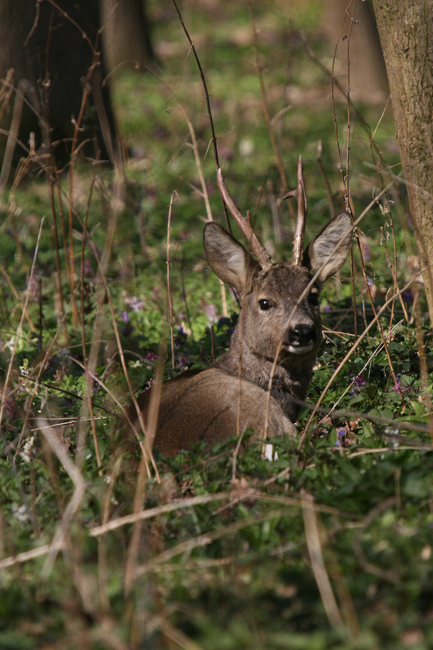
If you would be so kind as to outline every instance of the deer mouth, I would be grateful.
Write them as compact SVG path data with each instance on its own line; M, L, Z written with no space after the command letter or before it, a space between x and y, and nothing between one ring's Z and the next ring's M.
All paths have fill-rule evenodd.
M285 346L285 349L289 352L293 354L302 355L300 354L305 354L313 350L314 346L314 341L309 342L311 343L305 344L304 344L293 342Z

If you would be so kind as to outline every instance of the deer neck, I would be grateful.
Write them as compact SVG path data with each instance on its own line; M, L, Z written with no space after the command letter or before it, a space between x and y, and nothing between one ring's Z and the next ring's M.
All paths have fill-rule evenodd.
M277 364L272 383L272 395L279 403L285 413L292 421L296 420L301 407L289 398L294 397L300 400L305 399L311 380L315 357L298 359L292 355L289 360ZM236 375L242 377L268 391L273 364L273 360L265 358L254 353L245 337L240 336L239 328L237 326L233 333L229 349L214 366Z

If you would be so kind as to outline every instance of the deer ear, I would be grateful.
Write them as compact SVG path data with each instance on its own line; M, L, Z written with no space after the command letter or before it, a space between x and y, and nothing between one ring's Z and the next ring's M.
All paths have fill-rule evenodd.
M225 230L213 221L205 225L203 237L206 258L210 266L216 274L222 281L235 288L241 295L245 289L249 267L251 266L252 260L248 260L248 254L244 247L239 243Z
M346 259L350 249L353 226L352 220L348 212L343 211L337 214L323 229L307 247L304 252L303 265L311 270L313 274L320 270L319 279L322 283L340 269Z

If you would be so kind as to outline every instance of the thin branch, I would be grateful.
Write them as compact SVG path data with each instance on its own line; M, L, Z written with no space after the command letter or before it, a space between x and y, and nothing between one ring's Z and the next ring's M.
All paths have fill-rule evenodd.
M177 196L177 192L175 190L171 197L169 207L167 227L167 281L168 303L169 312L170 330L170 337L172 360L172 368L175 369L175 360L174 339L173 316L173 309L171 289L170 278L170 245L171 225L171 221L173 205L174 201Z
M214 123L210 103L210 98L204 73L194 44L191 38L184 22L180 11L177 4L176 0L172 0L173 3L186 36L192 50L198 67L204 90L206 103L208 112L208 116L210 124L215 161L217 170L220 168L220 163L218 154L217 139L215 132ZM227 227L230 233L232 232L227 210L227 209L223 201L223 204Z

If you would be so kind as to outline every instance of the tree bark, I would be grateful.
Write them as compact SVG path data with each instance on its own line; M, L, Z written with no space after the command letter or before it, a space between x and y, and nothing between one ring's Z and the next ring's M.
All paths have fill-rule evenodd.
M423 268L433 261L433 0L374 0L375 13L385 59L392 99L396 128L396 135L406 182L412 221ZM433 322L433 267L423 269L423 277L431 324Z
M322 23L329 45L329 54L333 55L340 34L336 56L335 76L346 87L347 71L347 50L348 44L345 38L350 34L349 50L350 54L350 90L352 99L368 104L383 104L386 100L389 91L384 60L381 49L379 36L376 25L373 11L368 2L358 0L349 7L349 0L324 0L324 11ZM351 21L354 13L355 20Z
M110 72L120 66L135 69L144 69L153 60L154 56L150 38L150 30L145 11L145 3L141 0L99 0L101 20L104 30L102 35L104 50L104 59L106 67Z

